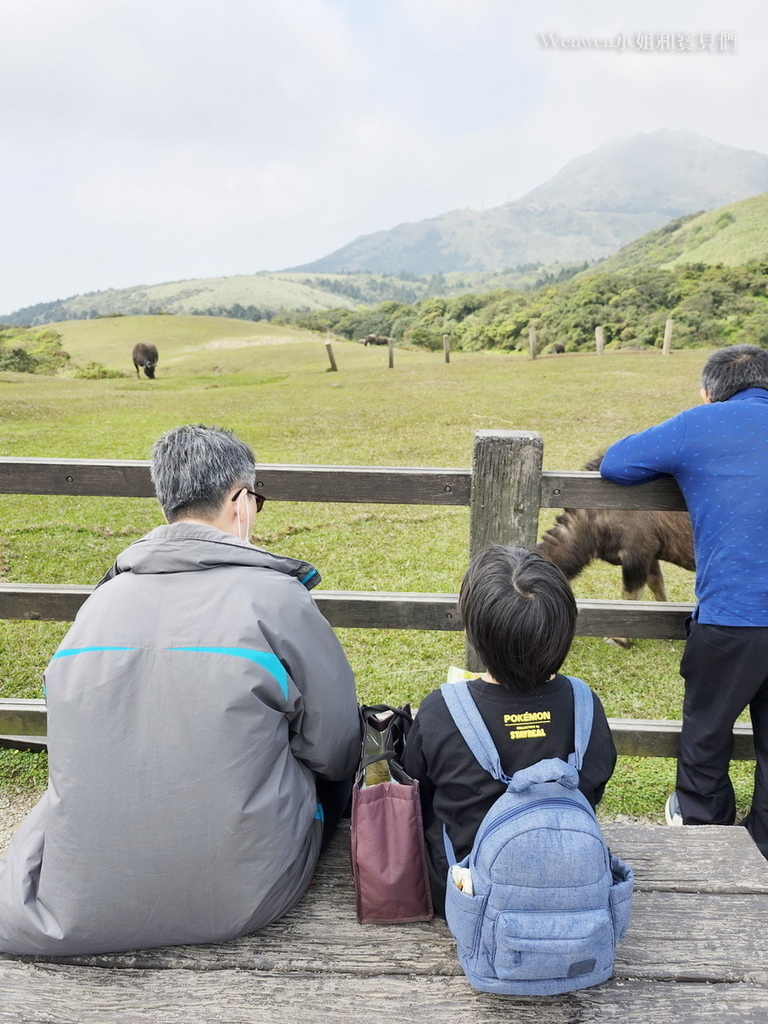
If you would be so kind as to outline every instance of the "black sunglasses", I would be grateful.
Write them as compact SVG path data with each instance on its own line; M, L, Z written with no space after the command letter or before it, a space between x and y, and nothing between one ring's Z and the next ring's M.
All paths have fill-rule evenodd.
M231 501L236 501L243 491L255 499L256 505L256 510L257 514L260 512L267 498L263 495L248 489L246 487L242 487L232 496Z

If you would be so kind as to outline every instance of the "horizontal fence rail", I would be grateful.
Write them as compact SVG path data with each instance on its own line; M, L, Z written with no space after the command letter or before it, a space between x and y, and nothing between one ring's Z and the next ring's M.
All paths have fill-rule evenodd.
M461 626L456 609L458 594L315 590L312 597L331 625L337 628L367 628L423 630L461 630ZM692 613L693 605L673 602L657 603L616 600L579 600L578 605L577 635L586 636L618 635L636 638L684 639L684 621ZM0 587L0 619L21 619L39 621L71 621L94 588L86 585L68 585L64 586L2 583Z
M472 470L468 469L440 469L260 464L256 486L269 500L280 501L401 504L471 505ZM149 471L149 462L136 460L36 459L7 457L0 460L0 494L23 494L154 498L155 494ZM577 508L685 510L686 506L676 483L670 479L657 480L637 487L620 487L604 480L595 472L563 472L541 471L540 508L572 507Z
M676 757L681 721L670 720L608 719L618 754L633 756ZM12 699L0 702L0 747L12 747L38 751L47 747L46 735L47 718L44 699ZM737 724L734 728L734 759L754 759L754 746L751 725Z
M295 465L267 464L259 464L256 486L271 501L451 505L466 505L470 503L471 471L467 469L441 469ZM117 460L88 460L0 458L0 493L19 494L130 497L155 497L147 461Z

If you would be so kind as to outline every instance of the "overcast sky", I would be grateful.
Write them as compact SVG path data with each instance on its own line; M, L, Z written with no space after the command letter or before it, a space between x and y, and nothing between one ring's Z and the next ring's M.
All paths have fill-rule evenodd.
M764 0L431 0L3 0L0 70L0 312L89 291L190 278L275 270L317 259L359 235L463 207L487 208L515 199L553 175L565 162L609 140L665 127L690 129L723 143L768 153L767 76L768 6Z

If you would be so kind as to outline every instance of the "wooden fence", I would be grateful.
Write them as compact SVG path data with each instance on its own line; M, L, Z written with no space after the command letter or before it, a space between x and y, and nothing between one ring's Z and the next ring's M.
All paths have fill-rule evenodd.
M542 471L543 442L536 432L482 430L475 433L472 469L440 469L260 464L256 488L272 501L296 501L392 504L454 505L470 506L469 555L494 541L532 547L537 543L539 508L686 509L677 485L668 479L628 489L603 481L597 473ZM0 458L0 494L99 496L139 498L155 497L147 461L19 458ZM312 593L320 609L333 627L433 630L460 630L455 594L399 592L395 593L319 590ZM578 601L578 635L681 639L691 604L608 600ZM80 585L0 584L0 619L71 621L93 587ZM680 722L610 719L620 754L675 757ZM0 699L0 745L39 749L45 746L45 712L43 700ZM736 758L754 757L751 728L739 725L734 729Z

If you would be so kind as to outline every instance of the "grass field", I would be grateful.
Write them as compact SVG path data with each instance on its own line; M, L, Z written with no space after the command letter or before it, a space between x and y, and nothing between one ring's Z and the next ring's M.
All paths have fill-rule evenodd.
M532 362L520 356L458 353L447 366L441 354L396 350L394 369L387 369L387 351L334 340L339 373L330 373L323 338L263 323L168 316L105 319L56 325L75 363L95 361L117 369L131 369L130 352L135 340L154 341L160 350L158 378L87 380L0 373L0 414L4 455L103 458L147 458L152 443L161 432L186 421L229 426L252 445L264 462L445 467L470 466L474 430L485 428L538 430L543 436L546 468L576 469L614 439L678 412L698 400L698 376L707 352L684 349L664 358L659 352L549 357ZM257 521L254 543L312 561L330 589L456 592L467 562L468 510L420 506L268 503ZM159 510L152 500L0 496L0 579L14 582L95 583L120 550L160 522ZM565 669L586 679L599 693L610 717L676 718L680 716L679 642L637 641L625 652L593 639L577 638ZM458 634L343 629L339 634L356 671L361 701L417 702L443 679L448 664L461 662L464 642ZM40 675L68 624L0 622L0 696L41 696ZM658 816L675 774L671 760L622 758L603 805L606 812ZM0 755L0 786L38 784L45 765L39 757L8 752ZM575 584L578 597L619 597L619 570L596 563ZM666 573L670 600L692 600L692 575L671 566ZM734 774L741 807L750 793L751 765L738 765Z

